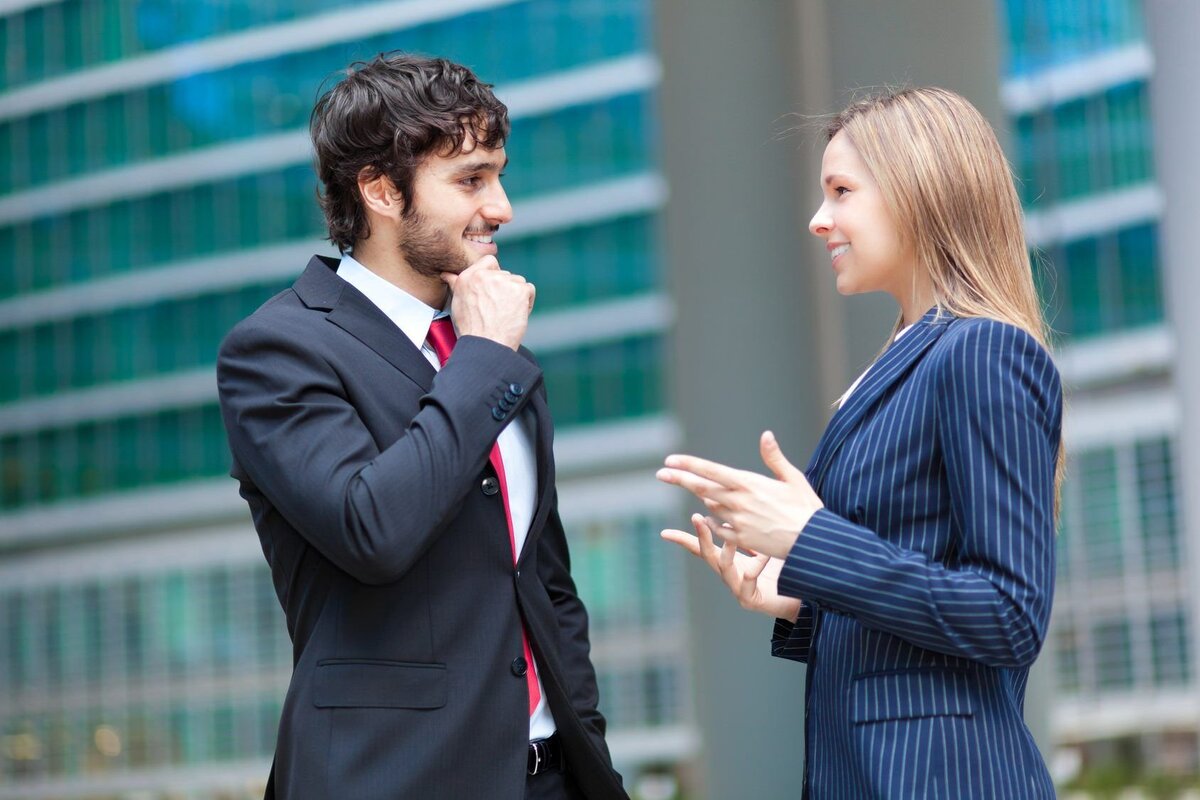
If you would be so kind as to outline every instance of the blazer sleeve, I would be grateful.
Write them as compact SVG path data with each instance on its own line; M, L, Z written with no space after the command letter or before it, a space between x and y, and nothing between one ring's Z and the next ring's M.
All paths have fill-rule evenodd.
M450 360L437 376L401 438L382 452L350 401L339 373L317 349L283 325L274 325L251 318L234 329L222 344L217 369L221 408L234 458L256 486L301 535L338 567L366 584L384 584L398 580L429 546L478 473L503 425L491 417L491 404L511 381L532 387L540 380L541 370L514 351L490 340L469 336L461 337Z
M936 432L944 461L944 480L957 547L952 566L933 561L924 553L902 550L869 530L824 509L816 513L802 531L782 568L779 591L837 613L851 615L865 626L893 634L921 647L999 667L1025 667L1033 662L1044 640L1053 596L1055 471L1061 436L1062 403L1059 376L1048 354L1026 331L991 320L970 320L954 333L946 348L936 354Z
M803 602L796 622L780 619L776 619L772 637L771 648L773 656L805 663L808 663L808 654L815 622L814 611L809 603Z

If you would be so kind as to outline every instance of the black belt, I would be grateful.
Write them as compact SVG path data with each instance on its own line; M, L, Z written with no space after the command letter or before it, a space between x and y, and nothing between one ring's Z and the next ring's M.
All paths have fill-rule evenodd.
M531 741L529 744L527 766L528 775L534 775L552 770L561 772L563 764L563 753L558 735L556 733L549 738Z

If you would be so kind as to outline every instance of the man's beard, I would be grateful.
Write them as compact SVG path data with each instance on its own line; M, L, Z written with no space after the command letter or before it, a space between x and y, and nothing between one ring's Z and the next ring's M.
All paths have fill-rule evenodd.
M405 229L401 235L399 245L400 253L412 270L421 275L429 277L439 277L443 272L459 273L471 264L466 256L460 243L451 241L443 232L433 229L419 213L415 211L406 220Z

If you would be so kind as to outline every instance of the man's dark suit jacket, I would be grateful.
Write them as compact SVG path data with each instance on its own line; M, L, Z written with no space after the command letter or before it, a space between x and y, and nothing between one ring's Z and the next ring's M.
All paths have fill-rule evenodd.
M527 687L519 665L523 620L572 774L589 798L626 798L608 753L589 648L586 614L569 573L568 548L556 508L551 423L539 367L530 355L482 338L465 335L440 373L376 306L336 274L337 260L314 257L298 280L233 329L219 349L218 378L221 406L234 460L232 473L250 507L294 646L294 670L282 713L270 797L396 800L400 798L521 798L526 774L528 731ZM493 491L488 453L503 427L525 412L536 421L538 499L531 528L515 569L502 498Z

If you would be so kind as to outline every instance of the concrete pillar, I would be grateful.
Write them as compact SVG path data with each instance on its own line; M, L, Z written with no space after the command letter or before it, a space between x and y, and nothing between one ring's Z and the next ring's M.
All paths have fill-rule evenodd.
M1200 339L1200 317L1195 312L1200 293L1200 271L1195 267L1200 245L1200 155L1200 91L1197 86L1200 62L1194 35L1200 24L1200 5L1190 0L1145 0L1147 35L1156 66L1150 84L1154 130L1157 181L1167 202L1159 228L1160 257L1167 316L1177 353L1172 372L1182 411L1176 441L1179 532L1193 580L1200 574L1200 422L1196 415L1200 407L1200 361L1192 350ZM1200 662L1200 591L1191 592L1191 664L1193 677Z

